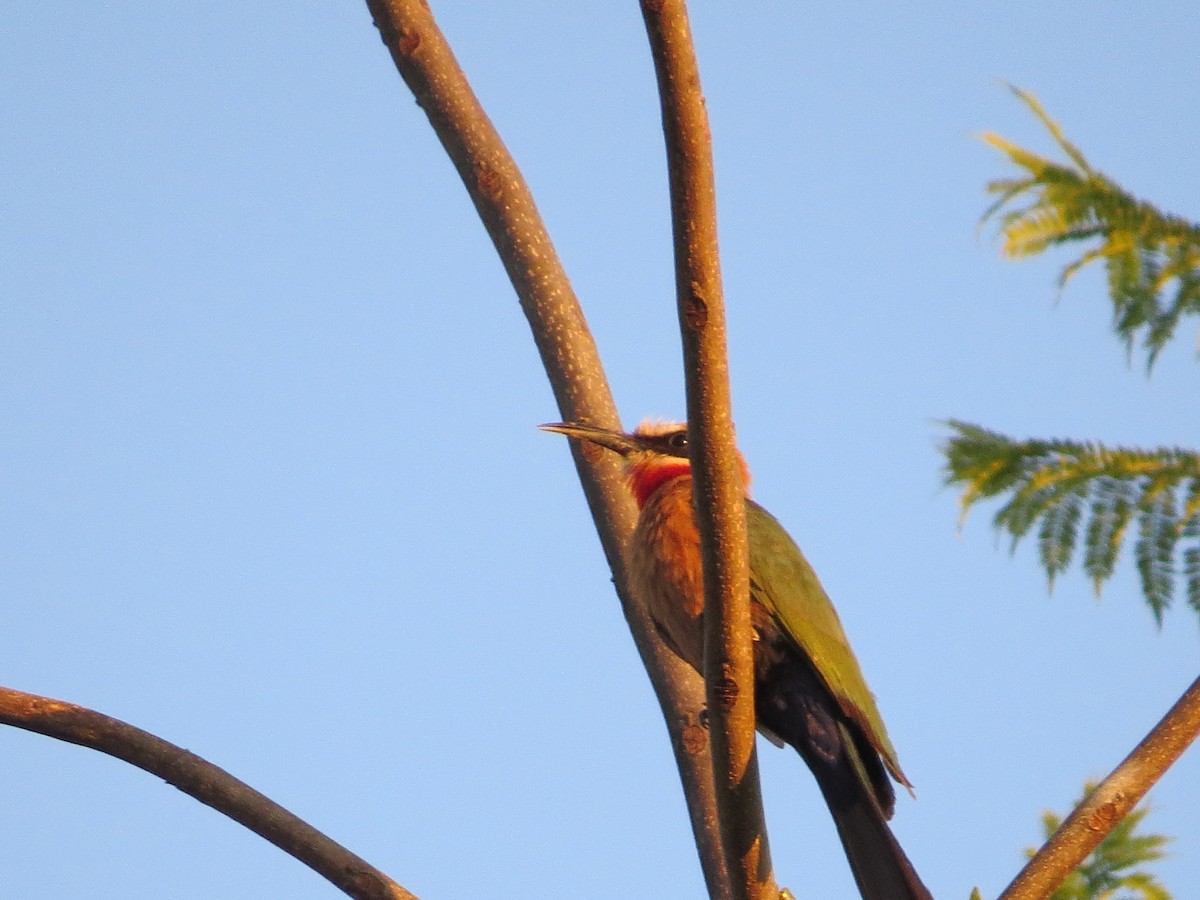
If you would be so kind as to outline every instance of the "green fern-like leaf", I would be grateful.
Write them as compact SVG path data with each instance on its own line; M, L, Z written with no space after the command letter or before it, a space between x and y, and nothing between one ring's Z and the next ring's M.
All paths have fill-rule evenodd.
M1145 803L1131 812L1111 830L1079 867L1075 869L1048 900L1171 900L1171 894L1151 873L1139 867L1162 858L1170 839L1160 834L1139 834L1138 829L1151 809ZM1063 820L1050 810L1041 816L1044 838L1051 838ZM1080 804L1095 790L1097 784L1090 782L1085 785ZM1026 848L1025 855L1030 859L1037 852L1032 848Z
M1163 612L1169 604L1174 571L1173 566L1175 546L1180 536L1180 530L1177 526L1174 493L1161 486L1152 494L1148 492L1142 503L1142 514L1139 520L1139 534L1135 548L1135 557L1146 598L1157 621L1161 624Z
M1125 531L1134 508L1128 497L1127 486L1111 476L1100 474L1091 479L1092 500L1091 517L1087 531L1084 562L1085 572L1091 577L1094 589L1099 593L1104 582L1112 576Z
M1039 538L1039 553L1042 564L1052 588L1057 576L1068 568L1077 540L1079 521L1081 517L1083 505L1078 493L1069 493L1058 503L1051 506L1043 518Z
M1063 164L1029 151L995 134L986 132L981 138L1005 154L1024 174L1020 177L992 180L986 189L997 198L985 212L982 221L996 220L1003 238L1002 252L1013 259L1038 254L1054 246L1098 240L1099 244L1082 250L1081 255L1063 268L1059 278L1060 289L1084 267L1103 260L1113 305L1113 327L1131 355L1138 340L1146 351L1148 370L1172 337L1182 316L1200 314L1200 225L1162 211L1128 193L1115 182L1093 168L1031 93L1012 89L1040 120L1070 162Z
M1011 536L1013 549L1036 527L1039 558L1051 586L1069 567L1082 540L1082 567L1098 592L1113 575L1127 534L1134 527L1133 555L1147 604L1159 625L1171 602L1177 579L1181 575L1188 605L1200 614L1200 453L1171 447L1154 449L1112 448L1089 442L1035 439L1020 441L970 423L950 421L951 436L944 446L946 482L961 489L960 504L963 518L974 504L990 498L1006 498L992 519L994 528Z
M1200 614L1200 548L1193 547L1185 550L1183 554L1183 575L1186 587L1187 604L1196 612Z

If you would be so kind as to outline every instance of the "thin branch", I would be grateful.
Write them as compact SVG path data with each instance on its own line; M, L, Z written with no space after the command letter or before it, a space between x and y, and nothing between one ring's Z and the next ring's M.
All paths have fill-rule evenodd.
M248 828L316 871L349 896L366 900L416 900L416 896L367 863L302 820L212 763L131 725L86 708L49 698L0 687L0 722L112 755L155 775Z
M509 275L528 320L563 419L617 429L619 420L597 351L581 309L521 173L479 103L423 0L367 0L367 5L400 73L422 108L463 181ZM626 548L637 516L614 455L571 441L580 478L636 645L649 674L668 726L709 894L722 897L726 884L711 773L711 762L702 720L704 705L703 684L692 670L663 645L644 607L628 590Z
M1137 804L1162 775L1200 735L1200 678L1198 678L1147 736L1097 788L1070 815L1000 896L997 900L1034 900L1048 896L1088 855L1100 842Z
M714 775L733 897L778 897L771 866L755 754L755 719L748 560L742 473L734 442L726 345L725 316L719 264L715 190L709 127L685 0L643 0L641 4L657 75L668 158L675 253L677 296L685 365L690 446L705 576L705 669Z

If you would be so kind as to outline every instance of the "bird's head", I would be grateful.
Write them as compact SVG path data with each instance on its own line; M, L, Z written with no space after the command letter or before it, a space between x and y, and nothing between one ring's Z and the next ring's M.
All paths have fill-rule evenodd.
M597 444L621 455L631 490L640 508L644 506L657 489L674 478L690 475L687 423L652 420L644 420L631 434L579 423L552 423L539 426L541 430L560 433L572 438ZM744 486L748 485L749 475L746 465L739 453Z

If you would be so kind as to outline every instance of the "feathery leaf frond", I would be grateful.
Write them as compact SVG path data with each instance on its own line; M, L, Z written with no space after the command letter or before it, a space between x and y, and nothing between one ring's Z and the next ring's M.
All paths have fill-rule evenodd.
M1182 576L1188 605L1200 614L1200 453L1177 448L1111 448L1092 442L1035 439L1020 441L976 425L954 420L947 422L953 433L944 446L946 483L962 489L960 522L974 504L987 498L1008 497L993 517L993 527L1012 536L1012 549L1037 525L1039 557L1050 584L1069 567L1082 536L1082 566L1098 592L1113 573L1128 530L1135 524L1134 557L1146 601L1159 625L1173 595L1177 574Z
M982 222L996 219L1003 238L1002 254L1014 258L1035 255L1057 245L1099 239L1099 244L1086 249L1060 272L1059 289L1087 265L1101 260L1105 263L1110 295L1114 305L1113 326L1130 356L1138 340L1146 352L1149 370L1184 315L1200 315L1200 226L1136 198L1091 166L1031 93L1013 88L1014 93L1033 111L1071 162L1061 164L1025 149L991 132L982 135L982 139L1005 154L1024 174L1020 177L992 180L986 190L998 197L983 214Z

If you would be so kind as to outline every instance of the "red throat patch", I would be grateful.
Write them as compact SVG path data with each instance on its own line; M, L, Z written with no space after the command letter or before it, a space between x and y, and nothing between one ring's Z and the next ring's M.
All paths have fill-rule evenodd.
M643 508L653 494L666 482L680 476L690 475L690 462L682 458L657 456L636 461L631 464L628 471L629 484L639 508Z

